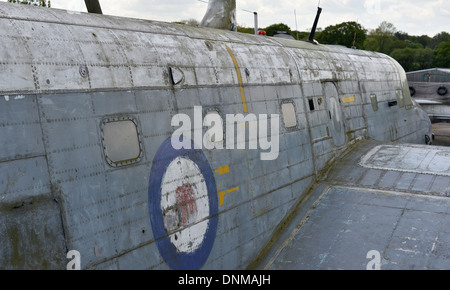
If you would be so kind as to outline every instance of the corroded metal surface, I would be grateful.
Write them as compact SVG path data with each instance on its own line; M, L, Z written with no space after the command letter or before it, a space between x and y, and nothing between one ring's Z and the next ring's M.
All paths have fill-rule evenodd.
M425 135L431 135L431 125L425 113L411 101L404 71L396 61L386 55L334 46L328 46L189 26L0 3L0 179L2 240L0 268L66 268L68 251L74 250L80 253L82 269L240 269L249 266L269 241L283 220L309 192L318 177L352 144L361 139L425 144ZM201 107L203 116L212 112L223 117L227 114L281 115L279 127L279 155L275 160L261 161L262 149L209 150L196 148L176 150L169 144L175 129L171 124L173 115L184 114L194 120L194 107ZM371 171L364 171L368 178Z
M273 248L259 265L260 269L349 269L362 270L375 268L371 262L375 259L370 253L375 250L379 255L378 268L383 270L392 269L450 269L449 247L450 243L449 223L450 219L450 180L447 176L430 174L429 172L418 170L415 164L397 163L387 155L381 156L390 148L396 148L399 144L382 145L372 141L365 141L358 144L343 159L338 161L329 171L326 177L322 179L311 197L310 205L298 212L294 221L282 238L274 244ZM446 147L433 147L446 156L450 156L450 149ZM414 145L414 150L423 150L428 153L427 148ZM367 168L367 163L377 163L376 168ZM379 164L375 159L377 154L382 159Z
M374 258L370 253L375 250L380 255L377 269L386 270L446 270L450 268L450 260L448 248L450 244L449 222L449 214L450 202L448 198L433 198L422 196L379 191L372 191L362 188L333 187L323 195L315 210L311 212L303 226L290 237L289 242L280 252L275 259L266 265L266 269L283 270L307 270L330 269L363 270L375 268L370 265Z

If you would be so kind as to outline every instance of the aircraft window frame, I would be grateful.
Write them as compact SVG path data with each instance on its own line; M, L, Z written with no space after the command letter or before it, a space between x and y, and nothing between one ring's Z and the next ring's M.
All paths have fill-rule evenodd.
M143 152L142 134L140 133L138 123L136 118L129 116L120 116L118 117L109 117L102 119L101 125L101 129L103 150L106 161L110 166L115 168L138 163L142 160Z
M281 114L282 112L283 123L284 127L288 130L293 130L298 128L298 122L296 112L296 108L293 101L286 101L281 103Z
M404 105L407 111L413 108L414 106L410 92L407 77L406 72L400 67L399 69L401 85L402 85L403 99Z
M379 110L377 96L376 94L371 94L370 97L370 99L373 111L375 112Z

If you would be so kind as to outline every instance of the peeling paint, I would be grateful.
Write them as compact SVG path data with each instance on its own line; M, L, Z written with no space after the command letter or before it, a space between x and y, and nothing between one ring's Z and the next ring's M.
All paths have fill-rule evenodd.
M0 143L0 172L7 172L15 163L27 169L27 174L13 185L6 175L0 179L0 197L8 189L4 203L11 197L18 197L18 205L5 227L11 230L12 242L27 243L27 250L43 253L51 261L65 260L65 249L74 246L81 254L84 268L126 268L179 269L244 268L259 254L283 220L308 193L311 186L355 140L362 137L385 138L396 119L409 121L394 134L401 140L416 141L423 137L422 119L412 110L391 108L387 112L384 105L394 97L399 72L385 66L386 55L312 44L173 24L109 17L105 23L103 16L71 15L61 11L11 5L6 10L0 2L0 11L8 11L7 21L0 22L0 27L14 26L14 36L0 36L9 48L19 38L23 43L20 49L8 51L14 58L29 57L25 63L9 64L13 79L2 92L5 100L23 100L0 107ZM280 137L283 141L279 159L263 164L249 152L235 151L227 153L206 150L174 152L165 140L171 132L170 116L202 104L232 113L250 110L256 114L279 113L285 100L292 103L296 120L288 130L281 126ZM146 137L142 162L112 169L105 165L99 122L105 116L119 116L125 113L135 116ZM11 263L0 258L0 265L37 268L43 265L40 259L29 258L17 249L8 250L22 259ZM56 39L62 53L56 57L44 50L38 62L27 49L45 46ZM24 33L17 28L29 25L41 30L52 37L32 38L15 36ZM333 99L327 98L323 83L331 83L337 90ZM370 105L370 93L378 93L379 110L375 112ZM41 229L35 236L28 231L15 233L17 226ZM43 204L42 198L58 196L58 208L49 202ZM325 264L334 253L327 250L320 260ZM225 45L230 46L240 66L235 65ZM89 67L89 73L80 78L79 67ZM308 98L315 100L315 111L308 110ZM52 85L39 87L39 82L50 78ZM55 250L50 246L61 240L66 244ZM339 142L334 142L332 133L339 134ZM238 78L237 69L246 72ZM142 264L132 257L143 257ZM33 63L33 71L29 73L29 63ZM346 96L343 106L338 100ZM446 189L448 184L435 184ZM352 228L344 234L356 233ZM215 177L211 167L217 168ZM356 219L348 227L357 225ZM63 32L54 27L64 27Z

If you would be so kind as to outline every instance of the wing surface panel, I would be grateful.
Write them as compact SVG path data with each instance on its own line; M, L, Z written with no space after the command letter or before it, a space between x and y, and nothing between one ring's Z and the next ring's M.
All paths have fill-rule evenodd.
M387 144L371 140L365 140L357 144L336 162L311 194L306 211L304 205L277 240L258 266L265 269L353 269L357 270L372 269L450 269L450 263L450 196L450 179L448 172L450 148L435 146L431 147L391 143Z

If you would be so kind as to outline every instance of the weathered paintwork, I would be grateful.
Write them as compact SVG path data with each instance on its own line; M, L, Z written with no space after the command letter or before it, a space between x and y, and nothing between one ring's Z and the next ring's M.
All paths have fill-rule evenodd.
M0 268L66 268L68 250L80 251L81 269L243 269L251 264L289 213L306 195L321 173L353 143L364 138L386 141L425 143L425 134L431 134L431 125L426 114L411 101L404 71L398 63L386 55L336 46L328 46L173 24L0 3L0 233ZM204 114L213 111L221 115L245 113L282 115L281 107L289 102L295 110L295 119L290 116L289 129L280 121L278 158L271 161L260 161L260 150L175 150L166 143L176 128L170 125L174 114L183 113L193 117L194 106L202 106ZM114 122L135 129L128 135L139 155L119 162L108 156L111 148L108 124ZM120 144L130 139L116 140Z
M364 140L357 143L349 149L345 157L337 161L318 182L312 191L310 198L304 201L297 211L292 214L291 223L278 233L278 237L253 267L257 269L335 269L358 270L372 269L391 270L448 270L450 266L450 254L448 250L450 243L449 217L450 211L450 164L448 160L450 153L449 147L428 146L381 142L373 140ZM375 259L374 252L379 256Z

